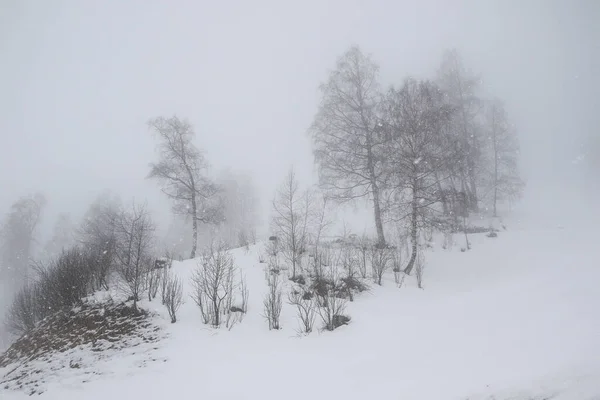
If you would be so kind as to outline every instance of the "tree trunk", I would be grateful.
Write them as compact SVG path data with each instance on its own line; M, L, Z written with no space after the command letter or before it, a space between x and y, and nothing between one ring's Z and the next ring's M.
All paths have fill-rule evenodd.
M470 186L471 202L472 211L477 212L479 211L478 199L477 190L476 178L475 175L474 166L471 166L469 172ZM470 164L474 164L471 161Z
M382 217L381 218L380 198L379 189L377 185L373 183L372 188L374 204L374 214L377 233L378 240L377 243L377 247L381 248L385 248L386 244L383 228Z
M443 213L446 216L450 215L449 214L448 202L447 198L446 193L442 187L438 174L437 170L434 175L436 182L437 190L439 191L440 195L440 199L442 203Z
M497 207L498 185L498 155L496 134L495 115L495 109L492 112L492 134L494 157L494 188L493 211L493 216L497 218Z
M407 266L404 270L405 273L409 275L411 273L415 263L418 249L418 212L417 195L416 190L413 185L412 213L411 214L411 237L412 253L409 261Z
M198 229L197 208L195 194L194 192L192 195L192 213L193 233L192 248L190 258L193 259L196 257L197 246L198 236Z

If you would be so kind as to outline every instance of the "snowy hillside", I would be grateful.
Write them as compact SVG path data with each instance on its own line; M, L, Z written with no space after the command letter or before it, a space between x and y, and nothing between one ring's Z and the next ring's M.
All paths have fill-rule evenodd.
M524 399L591 400L600 398L600 292L598 288L600 251L594 231L571 228L532 229L515 223L495 238L488 238L484 234L472 235L473 250L462 253L458 247L445 251L438 242L426 254L424 290L418 289L411 276L399 290L390 271L381 287L372 284L369 292L361 294L346 308L352 322L332 332L314 332L306 337L297 335L298 323L293 306L284 303L281 331L269 331L263 315L263 299L267 289L263 265L259 264L260 246L233 250L236 262L246 277L250 294L248 312L244 319L230 330L216 330L203 325L198 308L190 297L190 277L197 264L192 260L174 264L172 269L185 280L187 293L176 324L168 324L168 314L158 304L143 304L158 311L156 321L169 335L154 349L153 360L141 368L136 367L135 359L145 356L130 351L113 354L99 366L105 372L82 380L75 370L66 369L48 378L42 398L59 400L140 398L145 400L170 398L237 399L477 399ZM4 400L27 398L26 393L0 388L0 397ZM84 356L71 353L65 357Z

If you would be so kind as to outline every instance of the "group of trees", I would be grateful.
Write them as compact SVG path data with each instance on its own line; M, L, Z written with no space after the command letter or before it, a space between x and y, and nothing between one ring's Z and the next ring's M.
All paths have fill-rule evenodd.
M7 318L11 329L17 333L30 329L42 318L60 307L72 306L75 298L79 301L86 295L118 286L133 302L134 309L144 293L152 301L160 288L163 302L167 307L173 321L182 296L181 282L172 277L156 276L155 260L162 255L171 257L185 248L193 259L196 255L201 233L211 240L221 240L229 246L246 245L256 241L258 201L251 178L225 170L216 180L209 177L209 166L203 154L194 144L194 131L189 123L176 117L166 118L160 117L151 120L148 125L157 138L158 161L150 164L149 178L157 181L163 193L171 200L174 219L169 238L159 245L156 226L147 205L135 202L126 207L119 198L108 194L101 195L89 208L80 224L76 227L67 213L59 214L54 228L46 245L39 245L36 233L46 200L42 194L22 198L15 202L2 225L0 240L0 281L3 287L1 303L8 304L12 301ZM75 296L61 294L70 284L75 290ZM74 264L81 273L72 274Z
M496 217L503 202L518 200L524 187L518 169L519 146L515 129L502 102L482 95L481 80L466 69L457 51L445 52L435 80L406 79L399 85L383 90L379 80L379 67L370 57L353 47L340 57L335 68L321 87L321 102L310 131L319 173L319 190L301 189L292 169L273 200L271 227L281 254L290 267L292 280L296 281L308 262L312 262L315 276L320 276L321 267L328 264L326 251L319 249L322 237L330 224L329 205L364 199L371 202L377 237L370 249L374 261L378 251L389 248L389 231L401 231L402 240L409 243L410 254L402 270L409 275L419 263L419 244L423 232L437 229L452 232L466 227L470 213L481 213L485 209ZM16 295L10 316L20 320L12 326L21 329L60 305L71 305L74 299L97 290L106 290L117 281L129 295L135 306L145 292L151 301L162 284L164 298L181 298L181 284L172 278L158 279L152 271L159 247L154 223L147 207L140 203L125 207L119 199L104 195L90 207L81 224L75 227L68 214L60 214L50 238L35 255L36 231L45 202L42 194L20 199L12 206L2 226L0 240L0 279L5 297ZM205 155L194 143L195 133L191 123L174 116L151 119L148 126L157 138L158 161L151 163L147 178L155 180L172 203L174 218L166 248L179 252L185 247L195 258L200 238L206 235L206 243L218 240L232 246L243 246L256 241L258 197L249 177L228 171L212 178ZM202 275L197 275L198 302L208 322L220 326L220 316L230 312L233 270L229 259L223 259L223 248L204 255ZM75 279L69 295L58 295L51 290L68 290L55 281ZM213 265L219 266L219 289L210 293ZM68 279L63 278L73 265L84 265L81 274ZM366 271L366 245L361 245L364 263L356 262L357 269ZM271 282L273 299L281 302L276 283ZM22 315L26 306L35 308L26 321ZM384 266L393 264L391 255L380 254L387 260ZM277 315L277 307L270 307L269 315ZM177 306L169 309L174 321ZM180 233L189 228L185 240Z
M137 303L146 291L158 288L158 280L154 272L155 266L155 226L145 204L133 204L129 207L125 207L116 199L102 195L88 210L79 228L71 232L74 242L70 247L61 248L57 254L50 256L45 255L41 260L33 260L30 254L25 254L26 246L21 247L24 259L23 266L13 262L4 265L21 267L20 274L26 273L24 280L15 273L15 292L13 301L8 313L6 322L13 333L19 334L33 328L40 320L64 307L68 307L78 304L87 296L97 291L118 287L133 303L133 308L137 310ZM33 231L29 230L29 239L34 240ZM58 226L62 226L63 219L59 218Z
M378 65L354 46L338 60L336 68L321 87L322 100L310 132L320 176L320 186L329 199L341 203L358 199L368 199L372 203L378 247L386 247L386 223L406 223L412 250L404 271L410 274L417 259L417 249L421 230L426 227L454 230L465 224L469 213L480 213L483 205L497 217L498 205L503 200L513 201L520 196L523 186L518 171L519 147L515 130L501 101L497 99L488 100L481 95L480 79L466 70L457 51L445 52L436 79L420 81L409 77L399 86L393 86L384 92L378 80Z

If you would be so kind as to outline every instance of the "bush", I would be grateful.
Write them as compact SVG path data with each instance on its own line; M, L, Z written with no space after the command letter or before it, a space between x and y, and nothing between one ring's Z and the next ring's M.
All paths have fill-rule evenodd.
M360 280L353 276L348 276L341 278L339 286L336 291L336 295L339 297L347 298L351 301L355 300L354 299L354 293L356 292L360 293L368 290L368 287Z
M299 274L301 275L296 275L295 277L291 277L290 280L295 283L301 285L305 285L306 283L306 279L303 275Z
M339 324L343 320L341 317L344 313L347 301L346 299L340 298L330 294L325 299L325 300L318 309L318 313L320 316L323 323L323 329L331 331L348 322L351 318L347 317L346 323Z
M38 276L34 283L21 289L15 297L9 310L6 322L11 332L18 335L33 329L42 319L64 308L73 306L81 303L83 298L88 296L93 290L93 270L90 266L94 264L93 256L76 247L60 253L56 260L52 261L47 265L36 265Z
M326 297L333 288L335 286L333 280L327 278L323 276L316 276L313 280L309 288L317 295L321 297Z
M170 275L166 275L164 278L166 282L165 304L167 308L169 315L171 319L171 323L177 323L177 317L176 315L178 310L183 303L183 286L181 280L174 276Z
M311 292L303 290L301 291L293 291L288 296L288 300L289 304L296 306L298 320L299 318L302 333L310 333L313 329L316 312L316 306Z
M372 256L371 264L372 266L372 278L375 283L381 286L383 276L388 269L391 263L392 259L392 249L382 248L373 248L371 256Z
M37 301L36 285L23 287L15 296L11 306L8 310L5 323L9 332L18 336L33 329L41 319L39 305Z
M159 290L162 286L162 281L167 275L166 269L164 270L160 268L153 268L147 272L147 282L148 296L148 300L151 301L157 296ZM161 295L162 298L162 292Z
M279 275L272 275L269 281L269 290L264 300L264 317L268 320L269 330L277 330L281 329L280 322L280 318L282 307L282 292L279 277Z
M267 258L265 253L262 251L261 251L258 256L258 260L260 264L262 264L266 263Z
M198 267L192 277L192 284L194 288L193 298L200 309L204 324L209 324L216 328L220 327L223 323L228 321L228 319L223 320L222 315L228 315L231 309L234 289L233 280L235 267L233 258L224 245L221 245L217 248L211 247L203 254Z
M347 325L350 321L351 319L349 316L345 315L334 315L332 320L333 328L332 330L337 328L343 325Z

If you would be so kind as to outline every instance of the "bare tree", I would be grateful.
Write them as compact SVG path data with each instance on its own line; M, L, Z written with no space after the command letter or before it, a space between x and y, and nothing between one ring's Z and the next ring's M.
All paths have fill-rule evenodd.
M108 280L115 261L118 240L116 230L118 221L122 211L121 201L116 197L111 197L110 193L104 193L95 200L86 213L80 226L76 234L77 240L86 252L91 254L91 261L93 264L93 286L95 290L109 290L109 285Z
M172 259L176 259L182 261L185 255L186 259L189 254L189 250L193 247L192 235L188 233L192 231L192 221L184 215L171 213L171 219L168 225L167 230L162 239L163 246L170 254Z
M46 243L44 249L44 258L48 259L52 259L59 255L62 251L67 249L74 245L75 239L74 235L75 229L73 225L69 213L62 213L59 214L55 223L51 237Z
M330 226L333 224L333 220L329 218L328 214L329 210L329 200L326 195L320 193L320 197L316 202L316 208L310 213L314 214L313 242L313 248L311 256L313 263L313 268L315 276L319 276L322 275L320 271L322 264L322 258L321 243L323 235L325 235Z
M440 193L437 187L438 173L442 170L447 154L442 132L452 118L454 108L444 103L444 94L431 82L419 82L408 78L400 90L390 89L385 103L386 127L389 137L387 160L390 171L390 184L396 205L396 220L403 220L408 218L412 250L410 258L404 272L410 275L416 259L420 229L425 224L432 222L431 216L436 212L435 205L441 201Z
M21 198L12 205L0 229L0 319L4 319L7 312L7 318L11 318L14 310L1 307L5 304L11 304L11 300L19 291L22 287L27 286L30 279L30 262L35 253L36 247L36 233L45 203L45 198L40 194ZM0 326L0 347L4 339L4 333ZM28 298L24 294L23 301Z
M131 210L122 212L116 226L117 244L116 256L118 272L121 276L126 289L133 301L133 307L137 309L137 301L139 301L144 290L146 290L147 274L153 266L152 247L155 241L155 227L152 221L150 214L145 205L139 205L133 204Z
M27 284L31 276L29 269L30 262L34 252L36 240L35 235L46 201L43 195L38 193L34 195L20 198L12 206L4 222L0 231L0 253L1 257L0 262L0 281L7 283L7 288L11 291L17 290L23 285Z
M381 154L385 141L380 134L380 122L376 112L380 98L378 79L378 66L357 47L352 47L338 60L336 68L330 75L328 81L320 87L322 96L321 104L311 129L316 161L319 167L320 183L331 199L342 202L360 198L370 198L373 202L374 215L378 238L378 245L385 246L380 194L380 186L384 171L382 167L383 160Z
M225 221L219 227L218 237L235 247L246 247L252 242L256 236L256 230L259 223L259 198L254 184L250 176L241 173L225 170L220 173L218 177L218 182L222 190L220 195L224 209L223 212Z
M200 309L204 323L209 324L216 328L220 327L225 322L222 317L230 313L234 287L233 282L235 268L233 256L226 249L226 245L222 243L216 246L212 244L202 255L201 260L199 260L198 267L194 273L192 279L194 290L192 297Z
M198 236L198 223L211 224L218 224L223 220L222 209L218 196L219 187L207 177L206 172L208 165L202 154L193 143L194 133L192 126L186 121L182 121L175 116L170 118L157 117L149 122L150 127L158 137L159 141L158 149L161 159L156 163L149 164L151 169L148 177L159 181L162 190L173 202L173 212L192 218L192 248L190 257L194 259L196 255Z
M166 282L165 287L166 287L165 294L165 305L168 311L169 315L171 319L171 323L177 323L177 312L180 307L183 303L183 285L181 280L175 276L168 274L164 278Z
M518 165L519 146L518 141L514 127L510 123L504 106L500 100L493 100L489 105L487 112L487 125L489 132L489 139L488 139L491 161L491 169L488 180L490 189L492 193L492 198L493 216L497 218L497 205L499 200L505 199L515 199L521 196L524 184L519 176Z
M279 188L273 203L273 209L272 230L276 235L278 244L281 248L285 257L289 262L292 268L292 279L296 278L297 270L301 262L301 255L306 248L308 215L310 211L310 197L301 191L293 169L292 168L286 177L285 181Z
M461 158L454 163L458 177L460 181L461 191L465 193L471 210L478 211L478 183L480 178L482 147L482 132L479 128L477 120L482 109L482 103L477 93L480 82L479 77L467 71L457 50L453 49L444 53L438 74L437 82L445 93L447 98L457 111L452 120L452 132L456 152Z

